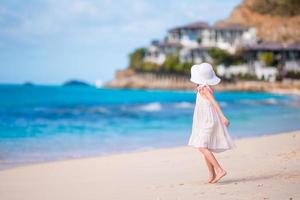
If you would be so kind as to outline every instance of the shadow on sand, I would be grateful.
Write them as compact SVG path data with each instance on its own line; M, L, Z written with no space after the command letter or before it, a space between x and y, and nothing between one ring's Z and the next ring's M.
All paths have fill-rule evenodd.
M244 183L246 182L250 182L262 180L276 178L274 177L278 177L283 174L277 173L273 174L272 174L260 176L252 176L241 178L225 180L222 180L216 184L222 185L229 184L235 183L234 184L242 182Z

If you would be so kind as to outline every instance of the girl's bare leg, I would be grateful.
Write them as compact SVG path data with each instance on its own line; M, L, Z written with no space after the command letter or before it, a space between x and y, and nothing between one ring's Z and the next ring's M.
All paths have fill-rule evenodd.
M199 149L203 154L209 163L211 163L211 166L212 164L216 174L214 179L210 182L212 183L215 183L219 181L220 179L226 175L226 171L223 169L222 169L220 165L214 156L211 151L210 151L206 148L199 148Z
M213 166L206 157L206 156L203 155L204 158L206 162L208 168L209 174L209 175L208 183L210 183L214 180L215 176L215 171Z
M214 180L215 176L216 176L215 171L213 166L205 156L204 157L208 168L209 174L208 184L209 183L210 183Z

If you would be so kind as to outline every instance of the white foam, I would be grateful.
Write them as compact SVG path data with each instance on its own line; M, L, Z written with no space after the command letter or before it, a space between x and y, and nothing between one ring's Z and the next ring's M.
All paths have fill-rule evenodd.
M181 103L176 103L175 102L174 107L179 108L193 108L194 106L194 104L193 103L185 102L179 102Z
M264 101L267 105L268 104L274 105L278 104L278 101L276 99L271 98Z
M270 99L260 100L243 100L240 102L245 104L252 105L265 105L263 104L267 105L265 104L270 105L276 105L280 103L275 99L273 98L268 98Z
M160 103L154 102L155 103L151 103L140 106L138 106L138 109L144 111L151 112L160 111L162 109L162 105Z

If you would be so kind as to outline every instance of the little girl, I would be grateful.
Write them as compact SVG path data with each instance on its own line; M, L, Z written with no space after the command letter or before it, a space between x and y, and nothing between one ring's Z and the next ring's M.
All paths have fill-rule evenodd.
M214 92L209 85L215 85L219 83L220 79L215 74L212 67L209 63L203 63L199 65L193 65L191 69L191 81L197 84L197 92L196 103L194 111L193 119L192 132L189 140L188 145L198 148L204 156L209 172L209 178L208 183L217 183L220 179L226 175L226 171L222 168L216 159L212 152L218 153L226 150L235 148L236 146L230 136L228 132L227 127L229 125L229 121L224 115L219 105L214 97Z

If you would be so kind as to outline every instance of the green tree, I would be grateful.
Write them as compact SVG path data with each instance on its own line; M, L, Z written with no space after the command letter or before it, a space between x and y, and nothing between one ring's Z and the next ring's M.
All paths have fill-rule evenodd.
M129 55L130 59L130 63L129 67L136 70L142 70L143 64L143 60L145 56L146 52L146 49L144 48L139 48L137 49Z
M175 54L173 55L168 56L163 64L163 69L168 72L175 72L177 68L178 71L178 65L180 65L180 63L179 56Z
M181 63L182 68L180 69L182 69L181 73L185 74L189 74L190 72L191 66L194 64L192 63Z
M197 39L197 43L200 44L202 43L202 38L200 37L198 38Z
M245 63L246 63L246 61L244 55L243 49L239 49L234 53L236 54L231 55L232 65L239 65Z
M225 64L223 65L228 66L232 63L233 59L231 55L231 53L230 55L227 51L217 48L211 48L208 52L211 57L212 57L214 61L214 65Z
M298 79L299 81L300 77L300 72L298 71L290 71L285 74L285 78L296 79Z
M265 53L261 53L259 56L259 60L266 64L267 66L271 66L275 64L274 54L271 52L263 52Z
M174 66L174 72L181 74L184 73L184 64L178 63L178 64Z
M142 62L141 69L139 70L146 72L152 72L157 71L157 70L159 66L157 64L148 62L144 62L143 64Z
M192 65L192 63L181 63L178 55L174 54L175 55L168 56L163 65L163 70L167 72L170 72L180 74L186 74L190 73L190 69Z
M292 16L299 15L300 5L300 1L298 0L253 0L251 6L249 3L248 7L255 12L257 12L263 14L271 15L284 16Z

